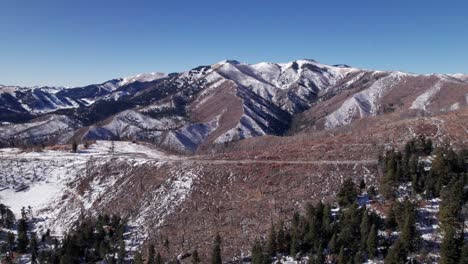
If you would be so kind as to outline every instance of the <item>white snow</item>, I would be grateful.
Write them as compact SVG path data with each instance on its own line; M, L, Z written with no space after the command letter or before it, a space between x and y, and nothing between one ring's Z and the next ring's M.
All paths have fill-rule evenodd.
M140 82L148 82L167 77L167 74L158 72L149 72L151 73L146 73L140 74L133 76L123 78L122 81L119 82L119 86L121 86L129 84L137 81Z
M443 80L439 80L436 84L426 91L418 96L413 102L410 108L411 109L427 110L426 109L426 108L430 102L431 99L439 92L442 87L443 83Z
M11 148L0 149L0 202L10 207L18 217L21 212L21 208L31 206L34 217L40 220L36 227L40 229L51 228L55 233L59 234L79 216L80 211L73 211L62 214L63 210L70 210L74 208L63 208L62 196L74 193L69 184L84 176L84 170L89 162L103 163L115 158L123 157L127 160L132 160L136 161L135 165L150 162L162 162L178 160L182 157L168 155L158 150L146 145L124 142L98 141L87 149L80 148L79 154L66 151L47 150L40 152L26 152L19 149ZM92 182L89 191L82 199L82 208L89 208L96 198L101 196L106 186L111 186L116 177L106 177L106 182ZM188 179L175 177L171 183L174 188L188 188ZM29 186L26 190L16 191L15 189L22 186ZM59 217L63 222L55 222ZM177 198L183 193L177 192ZM114 152L110 151L114 144ZM171 200L171 204L176 203Z
M403 79L401 78L407 75L407 74L399 72L392 72L384 77L378 79L368 88L351 96L351 97L344 101L340 107L332 113L326 117L325 126L328 129L351 123L354 118L375 115L377 114L378 106L378 101L397 84Z

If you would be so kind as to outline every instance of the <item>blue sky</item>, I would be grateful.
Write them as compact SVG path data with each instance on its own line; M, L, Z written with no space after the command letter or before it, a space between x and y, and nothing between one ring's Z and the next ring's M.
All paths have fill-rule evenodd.
M356 67L386 70L400 70L418 73L443 73L468 72L468 3L464 1L366 1L293 1L243 1L158 1L82 0L78 1L64 0L1 0L0 5L0 84L31 85L57 85L74 86L102 82L112 78L153 71L170 72L183 71L199 65L211 64L224 59L232 59L252 63L263 61L282 62L305 58L311 58L327 64L345 63Z

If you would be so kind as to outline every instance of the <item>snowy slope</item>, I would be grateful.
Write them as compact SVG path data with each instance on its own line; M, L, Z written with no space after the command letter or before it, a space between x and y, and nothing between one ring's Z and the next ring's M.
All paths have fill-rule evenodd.
M464 74L459 73L455 74L451 74L450 76L454 77L463 81L468 81L468 74Z
M111 80L100 84L95 84L82 87L64 88L66 87L29 87L7 86L0 86L0 101L5 109L20 112L27 112L35 114L47 113L58 110L76 108L80 106L87 106L104 96L122 87L131 85L137 82L141 83L154 81L168 76L163 73L152 72L129 77Z
M391 72L387 76L378 79L368 88L353 95L345 101L343 103L338 109L326 117L325 128L332 128L350 123L355 119L372 115L376 115L379 104L379 99L383 97L388 92L406 76L406 73L396 72Z
M21 145L36 144L47 141L57 136L61 137L73 131L80 126L80 123L72 118L64 115L47 115L31 120L30 122L18 124L12 124L0 126L0 144L8 146L12 144Z
M122 142L98 141L87 149L80 148L79 154L66 151L45 150L41 152L25 152L19 149L0 149L0 202L10 207L15 214L19 216L21 212L21 208L31 206L34 216L39 221L36 225L36 229L43 229L50 228L55 234L60 235L78 218L81 209L90 209L94 203L105 195L105 191L112 187L112 183L117 179L113 177L123 177L117 173L112 177L102 174L103 179L93 181L86 192L81 194L76 183L87 178L90 170L96 170L112 161L112 164L118 164L121 156L125 157L120 161L124 163L130 163L137 167L150 163L171 161L180 159L179 157L171 156L152 148L128 142ZM175 181L173 186L165 187L161 199L172 199L176 192L179 199L182 194L178 189L185 190L191 186L187 185L178 185L177 181L185 182L187 180L171 178L167 181ZM28 187L18 192L18 187ZM167 188L173 188L172 192ZM68 214L62 214L65 210ZM177 206L173 204L169 206Z
M152 72L150 73L146 73L140 74L133 76L123 78L118 84L120 86L122 86L130 84L134 82L150 82L159 79L167 77L167 74L158 72Z
M85 139L102 139L125 138L135 138L139 132L153 130L162 131L177 127L178 120L173 120L168 118L154 119L133 110L127 110L117 114L110 119L105 121L101 124L94 125L88 128L83 137Z

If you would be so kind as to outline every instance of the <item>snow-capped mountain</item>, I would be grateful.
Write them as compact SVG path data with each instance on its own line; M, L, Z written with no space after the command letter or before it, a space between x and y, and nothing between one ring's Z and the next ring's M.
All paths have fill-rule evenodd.
M76 131L67 140L84 140L129 138L148 141L177 150L194 152L198 147L264 135L277 135L311 129L333 129L366 117L392 113L403 113L411 114L423 112L430 113L456 110L467 105L468 84L465 75L416 75L407 73L364 70L342 65L327 65L308 59L284 63L271 63L265 62L254 64L241 63L234 60L225 60L209 66L201 66L185 72L172 74L152 73L111 80L102 84L73 88L40 87L36 88L0 87L0 121L17 123L8 125L4 130L22 131L35 124L35 118L48 114L66 116L76 121L66 129ZM0 142L8 143L11 136L1 136ZM66 136L61 135L60 141L67 141Z
M166 77L166 74L160 73L146 73L128 77L111 80L100 84L89 85L84 87L67 88L63 87L34 87L0 86L0 108L2 111L0 118L3 121L12 121L19 120L15 117L15 113L20 114L29 114L38 115L51 112L62 109L66 109L77 108L83 106L88 106L104 96L116 90L128 85L153 81L162 78Z
M453 74L449 75L451 76L458 79L465 81L468 81L468 74L456 73L458 74Z

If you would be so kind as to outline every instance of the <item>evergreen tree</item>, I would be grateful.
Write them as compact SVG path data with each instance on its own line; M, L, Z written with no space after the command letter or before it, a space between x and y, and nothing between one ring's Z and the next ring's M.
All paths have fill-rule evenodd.
M166 237L163 244L167 251L168 249L169 251L169 244L170 246L169 239Z
M362 215L360 226L361 247L363 249L367 248L366 247L367 239L369 233L370 223L369 215L367 210L365 210Z
M71 256L66 254L64 256L63 254L60 258L60 264L67 264L74 263L74 262Z
M134 256L133 263L135 264L142 264L144 263L143 260L141 253L137 251L137 253L136 251Z
M290 247L290 254L293 258L294 257L299 253L299 248L300 244L299 243L299 239L297 231L293 231L292 233L293 233L292 235Z
M369 258L372 259L376 257L377 255L378 237L377 233L377 229L375 225L372 225L371 229L368 235L367 242L367 250Z
M346 259L344 247L342 246L339 253L337 263L340 264L346 264Z
M284 224L281 220L278 225L277 242L277 248L279 252L280 253L284 254L288 252L288 249L287 240L284 228Z
M320 245L317 251L317 254L315 259L315 263L320 264L326 263L325 262L325 258L322 246Z
M214 240L212 252L211 263L214 264L222 264L221 249L221 238L219 234L217 234Z
M455 264L459 263L462 240L456 232L454 228L451 227L447 229L446 230L443 241L442 240L440 255L441 253L441 264Z
M267 254L271 257L275 256L277 251L277 242L276 244L277 238L275 228L273 224L272 223L270 230L270 232L268 238L267 250Z
M266 260L264 256L263 250L261 244L257 241L256 240L252 248L252 264L262 264L266 263Z
M150 244L148 251L147 264L155 264L155 253L156 255L154 244Z
M330 251L330 253L334 254L338 253L338 249L337 238L336 233L334 233L328 244L328 247Z
M461 254L459 264L468 264L468 242L466 241L465 241L461 251Z
M361 179L359 183L359 188L361 191L365 190L366 186L366 184L364 180L365 179Z
M197 250L194 250L192 254L192 259L191 263L194 264L202 263L201 262L201 261Z
M78 149L78 145L76 141L73 141L72 144L72 152L75 153L76 153Z
M357 194L356 190L355 185L351 179L347 178L343 183L340 190L337 195L338 202L340 206L345 207L348 205L353 204L356 200L357 198Z
M358 264L363 263L363 253L360 251L359 251L354 255L354 259L353 259L355 264Z
M8 232L7 235L7 240L8 250L11 251L12 251L15 246L15 234L11 232Z
M29 243L29 240L26 231L23 231L18 233L17 248L18 252L22 254L26 253L27 252L27 248Z
M308 259L307 264L316 264L316 258L315 256L311 254L311 255L308 256Z
M119 246L118 257L118 261L119 263L123 263L125 259L126 252L125 247L125 243L123 239L120 239Z
M31 262L33 263L37 263L38 247L37 237L34 233L31 237L29 247L30 247L31 257Z
M162 256L161 256L159 252L158 252L156 256L156 258L155 263L158 264L163 264Z
M99 254L101 258L102 259L106 259L106 255L108 254L109 250L109 246L107 242L103 240L102 240L99 245Z
M408 254L405 247L399 238L390 248L390 249L385 259L385 264L397 264L406 263L407 258L407 254Z
M450 228L461 229L463 222L463 218L461 214L462 208L464 201L465 194L463 190L465 185L463 177L458 178L460 179L455 178L451 181L449 185L442 191L441 195L442 201L440 206L439 217L441 224L442 229L445 231Z

